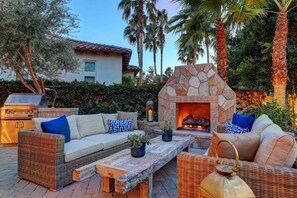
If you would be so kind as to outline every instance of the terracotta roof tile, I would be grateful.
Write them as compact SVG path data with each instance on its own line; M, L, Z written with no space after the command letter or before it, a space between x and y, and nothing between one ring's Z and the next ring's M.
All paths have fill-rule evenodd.
M123 63L123 70L129 69L128 68L132 53L132 50L127 48L120 47L112 45L108 45L95 43L83 41L71 39L67 39L71 42L72 42L75 48L75 50L80 50L97 51L107 53L112 53L120 55L122 55L123 59L122 61Z
M140 71L140 67L133 65L128 65L127 69L129 70L136 71Z

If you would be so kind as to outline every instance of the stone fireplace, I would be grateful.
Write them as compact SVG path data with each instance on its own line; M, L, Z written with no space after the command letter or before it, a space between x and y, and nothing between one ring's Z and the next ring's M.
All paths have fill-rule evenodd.
M234 92L220 77L217 73L216 69L213 64L198 64L200 65L180 66L176 67L173 75L161 90L158 96L158 104L159 102L158 113L159 123L162 128L166 121L170 121L174 129L190 130L197 131L207 131L205 132L217 131L217 127L224 124L228 121L231 120L236 107L236 96Z

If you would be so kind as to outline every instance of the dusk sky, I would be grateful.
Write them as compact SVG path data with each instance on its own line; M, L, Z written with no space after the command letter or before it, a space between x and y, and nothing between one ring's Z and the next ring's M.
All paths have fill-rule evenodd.
M117 9L120 0L71 0L69 4L72 13L78 15L80 28L71 36L75 39L103 44L112 45L129 48L133 50L132 57L130 61L131 65L138 65L137 52L136 47L132 46L128 42L123 36L123 31L127 24L122 18L122 11ZM175 42L179 36L169 33L166 37L166 42L164 52L164 57L163 64L164 68L177 66L182 64L177 59L177 49ZM179 8L178 4L171 3L170 0L159 0L157 6L158 9L166 9L168 13L169 18L177 14ZM149 67L153 65L153 57L152 53L148 51L144 51L144 71L146 71ZM157 58L157 68L159 74L160 72L160 55L158 51ZM198 63L206 63L206 56L199 58Z

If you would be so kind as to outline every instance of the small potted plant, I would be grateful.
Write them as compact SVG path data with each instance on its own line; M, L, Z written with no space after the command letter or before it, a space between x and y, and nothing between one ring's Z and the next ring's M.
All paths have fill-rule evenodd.
M151 144L150 139L151 138L147 135L143 135L131 134L132 135L128 135L128 141L130 142L131 146L131 155L134 157L143 157L145 154L145 148L147 143L147 145Z
M162 140L166 142L172 141L172 127L170 122L166 122L165 126L162 128Z

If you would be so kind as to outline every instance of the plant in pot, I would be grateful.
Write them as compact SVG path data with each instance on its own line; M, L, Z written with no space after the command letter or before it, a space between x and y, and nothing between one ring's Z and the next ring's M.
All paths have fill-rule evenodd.
M147 145L151 144L150 139L151 138L147 135L143 135L131 134L129 135L128 136L128 141L130 142L131 146L131 155L134 157L143 157L145 154L145 148L147 143Z
M166 122L164 127L162 129L162 140L166 142L172 141L172 127L170 122Z

